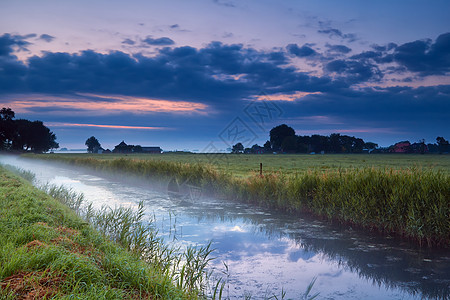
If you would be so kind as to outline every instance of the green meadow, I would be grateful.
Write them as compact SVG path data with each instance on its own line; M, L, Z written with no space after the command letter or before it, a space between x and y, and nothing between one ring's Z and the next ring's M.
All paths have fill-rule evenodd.
M347 224L369 230L411 239L422 245L447 247L450 243L450 155L289 155L193 154L130 155L90 154L47 154L45 155L25 155L28 157L67 163L71 165L88 167L99 171L136 175L144 178L168 180L175 177L177 181L196 185L216 196L243 201L292 214L307 213L334 222ZM259 175L259 164L263 163L263 176Z
M257 173L259 174L260 163L263 163L263 170L264 174L272 173L295 174L314 170L321 171L326 171L342 169L367 168L367 167L379 169L390 168L399 170L409 168L438 170L446 174L450 174L450 155L390 154L327 154L323 155L295 154L271 155L263 154L259 155L251 154L191 154L185 153L141 154L62 154L58 153L53 156L52 154L38 155L41 157L59 159L93 158L100 160L111 160L122 158L141 160L149 160L170 162L172 163L207 164L218 171L228 173L236 177L248 177Z

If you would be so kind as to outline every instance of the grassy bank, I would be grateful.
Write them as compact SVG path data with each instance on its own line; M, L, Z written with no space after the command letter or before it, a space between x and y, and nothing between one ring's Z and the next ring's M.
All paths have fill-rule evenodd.
M84 213L102 234L87 223L61 202L66 203L79 210L82 200L81 196L61 188L47 187L47 191L56 197L54 198L39 190L23 179L0 167L0 299L49 299L53 297L59 299L197 299L201 294L199 277L204 267L197 264L205 264L210 251L208 246L197 251L192 248L181 257L174 256L172 250L161 243L141 220L142 208L135 212L126 209L94 211L87 206ZM185 266L181 271L177 270L181 265Z
M43 159L57 160L79 166L86 166L102 171L124 172L145 177L168 178L175 176L179 182L187 181L191 184L207 188L215 194L293 213L306 212L332 220L386 233L392 233L413 239L422 244L448 246L450 242L450 177L448 173L435 167L412 166L408 168L388 168L380 163L376 166L357 167L313 168L296 172L272 172L261 177L255 173L245 176L236 176L230 171L219 171L214 166L202 163L188 163L168 161L160 159L137 159L133 157L111 158L106 155L91 156L73 155L40 155L35 157ZM276 156L278 160L290 160L290 156Z

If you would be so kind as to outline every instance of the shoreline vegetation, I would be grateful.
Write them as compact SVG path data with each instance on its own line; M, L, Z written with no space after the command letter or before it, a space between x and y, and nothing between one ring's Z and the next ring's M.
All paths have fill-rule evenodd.
M392 167L385 164L370 166L370 161L364 164L314 168L306 169L298 172L294 169L265 172L262 177L256 171L234 172L233 165L216 167L203 161L196 160L195 154L185 159L191 163L171 160L163 155L134 156L83 155L44 154L40 155L24 155L26 157L63 162L75 166L89 167L97 171L114 172L123 172L148 179L175 179L179 182L186 182L216 196L242 201L293 214L308 213L331 221L385 234L392 234L413 240L421 245L444 247L450 246L450 178L447 167L448 161L444 162L443 167L431 168L437 162L432 162L424 167L410 163ZM229 158L237 159L245 164L246 155L230 155ZM279 160L288 160L290 156L279 156Z
M210 244L204 247L188 247L181 255L178 249L164 245L151 223L143 222L143 204L141 203L136 211L124 208L93 210L91 206L83 203L83 196L61 187L45 186L40 190L32 186L27 180L33 180L33 173L19 170L21 178L0 165L0 299L153 299L204 299L207 288L206 266L211 252ZM221 291L220 281L212 291L216 293Z

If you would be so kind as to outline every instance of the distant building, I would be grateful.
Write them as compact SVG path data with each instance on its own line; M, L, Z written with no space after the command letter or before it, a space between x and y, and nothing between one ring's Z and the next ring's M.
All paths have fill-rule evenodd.
M111 152L118 153L161 153L162 149L159 147L152 146L152 147L149 146L143 147L139 145L127 145L123 140L120 144L116 145L113 151Z
M400 142L395 144L391 150L391 152L396 153L408 153L410 151L410 147L411 145L409 141L404 141L406 142Z
M98 153L99 154L103 153L105 149L104 149L100 146L95 146L92 151L92 153L96 153L96 154Z
M142 151L142 153L162 153L162 149L159 147L141 147Z

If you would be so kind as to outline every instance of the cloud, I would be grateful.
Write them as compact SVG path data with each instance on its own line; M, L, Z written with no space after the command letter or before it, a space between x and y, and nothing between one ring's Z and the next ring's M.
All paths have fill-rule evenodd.
M123 43L121 44L134 45L136 44L136 42L128 38L127 38L121 42Z
M167 37L155 38L148 36L147 38L143 40L143 42L153 46L167 46L174 45L175 43L173 40Z
M330 62L325 65L325 69L326 71L334 73L345 81L349 83L350 85L363 82L374 81L378 81L383 77L383 73L380 70L377 65L371 63L366 61L348 60L335 60Z
M410 71L419 73L423 76L434 75L444 75L450 72L450 31L449 33L441 34L433 44L431 40L419 40L412 42L403 44L397 47L393 55L394 60L401 65L406 67Z
M337 37L341 39L346 40L349 42L353 42L359 39L355 36L357 35L352 33L346 34L342 33L342 31L338 29L329 27L324 29L318 30L318 33L328 35L330 38Z
M70 123L56 122L46 122L45 124L46 126L57 127L91 127L100 128L115 129L119 129L140 130L167 130L171 128L162 127L158 127L138 126L114 125L92 124L90 124Z
M28 51L27 46L31 44L31 43L25 40L36 36L35 34L21 35L11 35L7 33L0 36L0 56L7 56L14 52L14 48L18 48L16 49L23 51Z
M317 52L308 46L304 45L301 47L300 47L296 44L289 44L286 48L289 53L294 55L298 57L306 57L311 56L317 54Z
M213 0L214 3L221 6L232 7L236 7L236 6L232 1L220 0Z
M380 52L384 52L389 51L393 49L397 48L398 45L394 43L390 43L386 45L372 45L371 47L375 50Z
M334 45L326 44L326 46L329 50L331 52L335 52L339 53L346 54L352 51L353 50L344 45Z
M41 34L39 37L39 39L43 40L47 42L50 42L54 40L56 38L52 36L47 34Z
M75 95L55 96L44 94L18 95L9 97L3 100L9 105L15 107L18 112L42 111L53 112L71 111L71 113L78 112L81 114L88 112L95 112L100 115L108 115L129 112L134 114L157 113L185 114L189 113L200 114L206 114L208 107L206 104L184 101L175 101L127 96L103 95L84 93L80 93Z
M445 135L448 131L447 119L450 108L450 86L446 85L416 88L408 87L383 88L375 85L382 84L386 74L393 76L401 72L412 72L411 78L448 72L448 34L441 35L434 41L418 41L397 46L391 45L372 46L371 50L358 53L344 45L327 45L327 51L319 55L309 43L302 46L291 44L284 48L261 50L239 44L226 44L214 42L200 48L186 47L159 47L153 56L132 55L119 51L104 53L88 50L77 53L49 52L20 61L13 52L27 46L29 37L6 34L0 37L0 102L10 104L15 111L30 115L55 116L52 122L114 126L131 126L126 120L141 120L133 125L146 127L150 118L158 126L177 127L192 133L194 127L198 136L203 136L205 130L216 135L253 100L263 91L268 95L265 100L276 100L286 119L301 120L302 131L333 132L334 129L368 136L378 134L387 128L392 128L391 135L405 134L408 139L424 137L427 130ZM291 63L299 61L292 56L312 59L323 72L318 75ZM338 120L343 123L333 124L329 120ZM369 128L375 128L378 132L370 132ZM390 58L391 64L384 65Z

